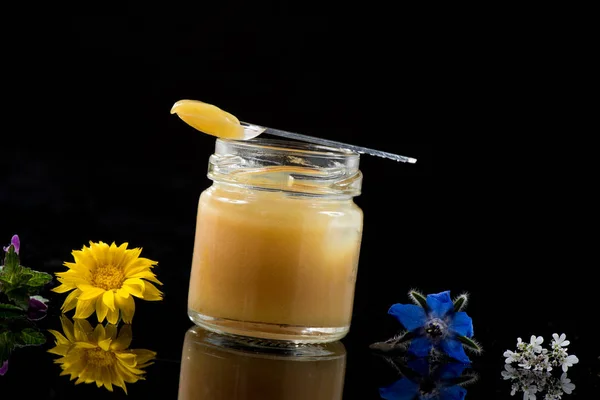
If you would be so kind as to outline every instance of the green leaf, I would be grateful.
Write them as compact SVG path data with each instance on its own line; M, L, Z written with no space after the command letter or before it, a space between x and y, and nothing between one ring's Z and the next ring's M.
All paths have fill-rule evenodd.
M0 310L11 310L22 311L22 309L16 306L11 304L1 303L0 304Z
M453 303L454 303L454 308L455 312L459 312L465 308L468 302L468 295L466 294L462 294L456 298Z
M0 319L5 318L3 319L22 318L24 315L24 310L14 305L10 304L0 303Z
M31 274L31 276L28 280L26 284L31 288L38 288L43 286L52 280L52 276L49 274L29 269L30 268L22 268Z
M0 363L8 359L10 354L14 348L14 343L13 336L12 332L8 331L3 331L5 332L0 333Z
M30 328L26 328L19 333L17 337L16 341L19 346L32 346L41 345L46 342L46 338L44 334L38 330Z
M0 274L0 284L1 282L3 286L3 290L4 292L6 286L11 286L15 283L18 278L13 270L9 271L7 268L3 268L3 270Z
M29 310L29 295L26 290L26 288L16 288L9 291L5 292L6 295L11 302L15 303L16 306L23 310Z
M378 342L374 343L369 346L371 350L374 350L379 352L386 353L399 350L406 350L407 346L408 346L407 342L411 340L415 337L415 333L411 332L404 332L384 342Z
M411 290L408 294L412 301L417 305L419 305L426 310L428 309L427 300L425 296L419 292L415 290Z
M471 339L464 336L457 336L457 339L467 348L477 353L481 353L483 350L481 346L475 341Z
M4 266L3 273L10 273L17 270L19 267L19 258L15 251L14 246L11 244L6 255L4 262Z

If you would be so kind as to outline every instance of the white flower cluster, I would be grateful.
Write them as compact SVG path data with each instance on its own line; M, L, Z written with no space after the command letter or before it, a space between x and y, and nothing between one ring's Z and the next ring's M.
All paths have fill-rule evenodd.
M544 341L543 337L538 337L532 335L529 343L524 342L519 337L517 343L517 348L515 352L508 350L504 353L506 364L518 363L518 366L526 370L541 371L551 372L554 367L561 367L564 373L568 372L568 368L579 362L578 358L574 355L569 355L567 351L567 347L570 343L567 339L564 333L560 336L555 333L552 340L550 349L546 349L541 346Z
M538 395L545 391L544 400L557 400L562 399L563 394L571 394L576 387L567 376L566 371L558 378L545 371L526 369L517 369L506 363L505 368L506 370L502 372L503 379L512 381L512 388L511 395L513 396L518 392L523 392L523 400L536 400Z

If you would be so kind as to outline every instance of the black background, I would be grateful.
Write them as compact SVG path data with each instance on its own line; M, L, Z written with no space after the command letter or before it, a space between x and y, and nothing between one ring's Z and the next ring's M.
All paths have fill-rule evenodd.
M507 107L497 118L485 119L485 108L467 105L486 102L481 92L494 91L506 80L506 69L486 70L495 60L450 34L463 30L439 28L425 13L401 12L393 16L379 14L378 31L348 20L342 15L322 17L286 6L266 9L252 5L233 10L226 7L201 5L195 8L147 6L147 14L133 8L117 17L97 10L50 19L28 20L17 32L31 32L31 38L16 38L8 50L4 83L5 104L0 163L0 235L6 243L14 232L21 236L23 265L56 273L72 251L90 241L125 242L144 248L143 255L159 261L158 276L164 283L165 300L160 303L137 303L133 347L158 351L158 362L148 369L148 380L129 386L130 399L154 394L166 399L176 398L183 336L191 324L185 312L198 196L210 183L205 175L215 139L193 130L168 112L175 101L186 98L213 103L249 122L380 149L418 158L417 165L407 165L363 155L364 193L355 200L366 214L352 330L343 341L349 351L344 399L377 399L377 388L397 380L395 372L368 352L369 343L389 338L400 326L385 313L391 304L406 301L407 290L469 292L476 336L486 351L473 359L481 380L469 388L468 398L510 398L510 384L501 380L504 350L515 348L516 338L565 332L572 343L570 350L582 360L569 373L578 388L572 398L592 398L598 389L597 301L592 293L598 279L587 278L596 264L582 255L592 242L579 226L586 226L586 190L576 184L570 171L519 152L491 156L495 174L485 171L494 145L476 141L455 154L452 144L466 126L474 126L482 136L503 126L511 112L523 115L521 107ZM24 398L105 398L109 394L90 385L73 386L42 349L24 349L12 355L9 375L0 379L0 391L21 388ZM514 94L514 101L529 95L529 104L547 100L548 92L534 90L539 81L519 76L527 84ZM41 327L57 327L61 296L50 295L53 305ZM519 54L517 58L525 70L551 75ZM356 10L367 21L374 22L367 10ZM533 126L540 113L522 126Z

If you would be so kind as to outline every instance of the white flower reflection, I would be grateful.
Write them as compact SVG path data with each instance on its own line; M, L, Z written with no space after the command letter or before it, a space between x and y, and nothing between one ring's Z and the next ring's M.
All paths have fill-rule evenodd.
M523 392L523 400L560 400L564 394L570 394L574 391L575 386L567 376L567 373L563 373L559 378L553 376L550 372L535 370L516 368L510 365L506 364L505 369L501 374L505 380L510 380L512 384L511 391L511 396L515 396L519 392Z

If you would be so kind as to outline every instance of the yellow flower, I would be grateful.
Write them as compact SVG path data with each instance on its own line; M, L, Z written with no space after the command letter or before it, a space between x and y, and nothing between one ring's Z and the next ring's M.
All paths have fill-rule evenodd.
M99 322L103 322L105 318L112 324L117 324L120 310L124 323L131 323L135 310L134 296L147 300L156 301L162 299L162 293L149 281L162 285L151 269L158 263L149 259L140 257L141 248L127 249L128 242L117 247L114 242L110 245L102 242L96 243L90 241L90 247L85 246L80 250L72 251L75 263L67 262L63 263L70 270L56 274L58 281L63 284L53 289L54 292L63 293L73 290L67 297L62 307L64 313L76 308L74 318L88 318L95 310Z
M61 322L64 334L53 330L47 330L56 337L55 347L47 351L62 357L54 361L61 366L62 371L60 375L70 375L71 380L78 379L74 384L87 383L96 383L97 387L105 386L112 393L113 385L120 387L127 393L125 382L132 384L144 379L145 371L141 370L153 363L156 353L149 350L141 349L128 350L132 339L131 325L123 325L117 337L117 326L110 324L105 325L99 324L93 329L87 320L76 319L74 325L66 316L62 315Z

